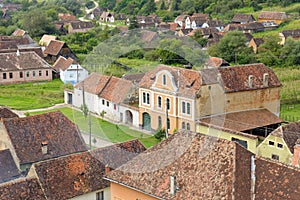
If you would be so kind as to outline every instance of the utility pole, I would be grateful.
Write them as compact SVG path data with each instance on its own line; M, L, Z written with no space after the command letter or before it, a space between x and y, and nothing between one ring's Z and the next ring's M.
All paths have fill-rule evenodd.
M82 81L82 90L83 100L82 109L81 107L84 116L85 118L88 117L88 121L89 133L89 143L90 149L92 149L91 140L91 121L90 112L85 102L85 96L84 85L84 81Z

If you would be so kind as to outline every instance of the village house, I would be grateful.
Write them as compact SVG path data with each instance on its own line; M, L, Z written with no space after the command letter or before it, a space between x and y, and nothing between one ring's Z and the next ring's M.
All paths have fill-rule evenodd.
M254 22L256 21L254 17L252 16L254 15L248 14L238 13L236 14L235 14L231 21L231 23L244 24L245 24L249 23Z
M99 74L93 73L90 75L80 83L76 84L73 92L67 91L65 93L65 102L72 102L72 105L79 108L84 104L88 107L89 111L97 114L101 116L102 115L116 123L123 123L137 127L139 123L139 113L137 105L138 99L138 94L137 87L130 81L123 79L111 76L107 76Z
M93 22L77 21L71 21L68 25L68 32L69 34L78 33L84 33L88 31L94 27L94 23Z
M7 84L27 82L42 81L48 81L52 80L52 69L50 65L46 63L43 59L34 52L20 52L18 51L13 53L1 53L0 56L1 63L0 64L0 84Z
M100 21L107 22L112 22L113 23L115 21L114 14L113 12L103 12L100 17Z
M44 52L45 59L48 63L53 64L54 64L59 57L62 56L66 58L72 58L75 62L79 62L79 60L77 57L68 46L65 42L57 40L51 40L49 44L45 48Z
M272 22L276 24L277 25L279 25L287 19L286 13L284 12L277 12L267 11L264 11L260 12L260 13L258 17L258 22Z
M281 40L280 44L283 45L286 43L287 39L288 38L290 37L295 40L299 40L300 38L300 29L296 29L292 30L285 30L279 33L279 38L280 36Z
M279 127L275 130L271 132L271 134L267 137L265 139L258 147L258 155L262 156L266 158L277 160L284 163L289 164L300 167L299 166L299 160L300 156L299 152L300 130L300 122L293 122Z
M75 18L77 17L68 13L58 13L59 22L60 21L76 21L77 19Z
M74 62L75 61L71 58L70 57L67 59L61 56L60 56L57 61L53 64L54 73L56 77L61 79L63 83L70 83L74 85L75 84L83 80L88 77L88 71L84 68L78 63Z
M57 40L58 38L58 37L54 35L50 35L44 34L40 40L39 43L39 45L44 46L48 46L52 39L53 40Z
M230 66L230 64L228 62L221 58L215 57L209 57L205 63L204 62L204 67L205 69L222 67Z
M147 199L151 200L164 199L232 199L254 200L269 199L279 200L283 198L289 200L296 199L299 194L299 180L300 170L283 164L255 156L235 142L223 140L213 137L187 131L182 131L171 136L154 147L140 154L119 168L105 175L105 179L110 181L111 195L111 199Z
M33 163L62 156L68 155L74 153L86 151L87 148L79 131L78 127L59 111L22 118L16 118L4 119L1 121L0 138L0 150L10 149L14 160L17 166L22 172L26 173L27 171Z
M248 47L252 47L255 54L259 51L258 50L259 46L263 44L264 43L264 39L262 38L252 38L249 43L248 46Z
M176 17L174 21L176 23L182 28L185 28L186 25L185 24L186 19L190 16L187 15L180 15Z
M102 15L103 12L107 12L107 8L101 8L103 7L99 8L97 7L94 9L93 10L88 16L89 18L93 20L94 19L99 20L101 15Z

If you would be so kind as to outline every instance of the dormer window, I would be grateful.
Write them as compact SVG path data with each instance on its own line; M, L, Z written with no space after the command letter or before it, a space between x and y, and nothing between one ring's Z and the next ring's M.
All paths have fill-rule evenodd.
M166 75L164 75L166 74L162 75L162 81L163 85L166 85L167 84Z
M254 76L253 75L249 75L248 80L248 84L249 88L253 88L253 84Z
M268 83L269 75L268 73L264 73L263 76L263 85L266 87L268 87Z

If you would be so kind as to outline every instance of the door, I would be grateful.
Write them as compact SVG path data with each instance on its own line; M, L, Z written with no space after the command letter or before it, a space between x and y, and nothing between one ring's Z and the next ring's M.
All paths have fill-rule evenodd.
M151 118L149 114L147 113L143 113L143 126L142 124L143 129L150 131L151 131Z

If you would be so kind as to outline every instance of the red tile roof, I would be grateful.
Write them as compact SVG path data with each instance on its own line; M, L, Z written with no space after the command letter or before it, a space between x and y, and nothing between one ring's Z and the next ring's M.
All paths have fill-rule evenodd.
M225 66L229 66L229 63L223 59L222 58L214 57L208 57L210 58L206 61L205 66L210 67L218 67Z
M178 88L178 95L187 97L192 98L196 95L200 88L202 84L200 72L198 71L181 68L168 66L164 65L159 65L159 66L152 70L146 73L140 82L140 87L143 88L151 88L155 81L156 73L157 73L162 70L164 70L168 71L172 74L174 78L174 82Z
M274 161L264 159L260 157L256 157L255 162L255 198L260 200L264 199L273 200L298 200L300 195L300 169L295 167L288 166L284 164Z
M0 107L0 119L3 118L16 118L14 117L18 118L19 117L16 113L12 112L9 108L4 107Z
M84 90L89 93L98 95L104 88L110 78L109 76L101 75L103 74L92 73L83 81L75 85L75 88L80 89L82 89L84 85Z
M93 150L90 152L85 152L66 156L34 164L34 169L40 182L47 199L56 199L63 200L109 187L109 182L101 178L106 172L106 166L112 169L114 169L120 166L136 156L145 150L145 147L137 140L133 140L106 147Z
M44 54L55 55L55 56L58 55L62 48L65 44L66 43L61 41L55 40L51 40L48 46L47 45L44 51Z
M9 149L4 149L6 150L0 150L0 183L8 181L12 179L14 179L20 176L20 173L12 156Z
M257 64L252 64L236 66L228 67L223 67L218 69L220 74L221 74L222 82L225 92L233 92L251 90L266 88L278 87L282 87L281 83L276 75L273 70L265 66L264 64L259 63ZM263 78L264 74L268 74L269 75L268 80L268 86L264 86L263 82ZM248 80L250 75L254 76L253 81L253 86L249 88Z
M21 179L14 180L6 183L0 184L0 199L3 200L46 200L46 199L37 179L35 178L19 178Z
M160 199L250 199L250 182L251 178L250 161L252 154L235 142L228 141L187 131L182 131L171 136L157 145L147 150L112 172L105 176L110 181L130 187L138 191L142 192ZM172 198L170 195L170 176L174 176L176 180L175 182L176 192Z
M255 110L249 110L237 112L222 114L208 117L202 118L198 121L202 122L216 126L236 131L244 131L266 126L274 124L278 124L284 122L281 119L268 110L266 109L259 109Z
M70 67L74 60L71 58L69 57L68 59L64 58L66 57L60 56L53 65L53 67L58 73L60 69L63 71L67 70Z
M52 158L78 152L86 151L87 149L79 130L77 126L59 111L49 113L22 118L18 118L4 119L3 124L5 128L9 138L15 150L15 152L21 164L31 163ZM43 155L42 148L42 143L47 141L48 145L48 153Z

